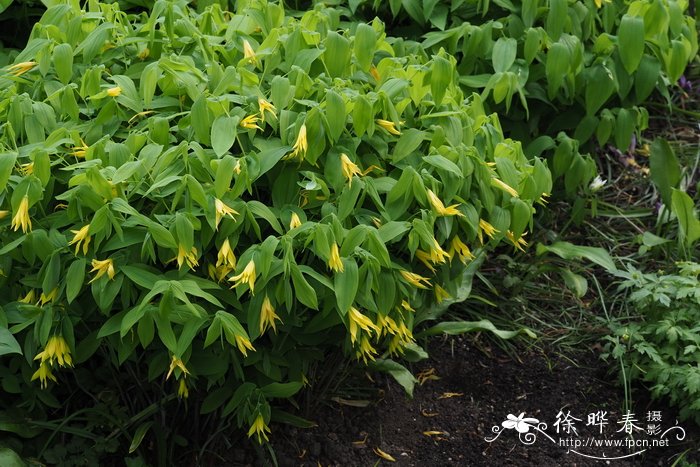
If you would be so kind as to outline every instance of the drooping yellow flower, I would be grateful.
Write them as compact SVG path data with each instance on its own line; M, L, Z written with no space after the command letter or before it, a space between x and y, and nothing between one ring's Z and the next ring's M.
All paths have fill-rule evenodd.
M378 314L376 324L382 331L378 334L381 336L388 334L395 335L399 330L396 321L389 316L383 316L380 314Z
M146 47L137 54L137 58L138 58L142 61L146 60L149 57L150 53L150 49Z
M233 171L236 175L240 175L242 169L241 168L240 158L236 162L236 164L233 169Z
M40 365L38 370L31 376L31 381L37 380L35 379L40 379L41 387L43 389L47 388L48 380L53 380L51 381L57 382L56 378L51 371L50 365L43 361Z
M492 239L494 238L494 234L500 232L488 222L483 219L480 219L479 224L479 229L478 234L480 243L483 243L483 238L482 234L485 233L488 237Z
M524 247L527 247L528 245L527 241L523 238L527 233L523 233L520 237L516 239L512 231L508 230L506 234L507 239L511 242L516 249L525 252Z
M506 192L511 196L516 198L520 197L518 193L515 189L498 178L492 177L491 180L491 185L502 190Z
M448 253L441 247L437 240L433 236L432 243L430 250L430 257L433 264L443 264L450 258Z
M431 189L427 189L427 193L429 201L435 211L441 216L459 216L466 217L463 213L457 209L460 204L456 204L445 207L443 202L439 198Z
M435 285L434 291L437 303L440 303L445 300L448 299L452 298L446 290L439 285Z
M48 303L53 302L58 298L58 288L54 288L47 294L46 295L43 291L40 295L40 296L38 304L42 306L43 306Z
M72 155L77 158L85 158L87 151L90 148L86 144L81 137L80 142L83 144L80 146L74 146L72 149Z
M227 205L222 201L216 197L215 202L215 226L218 231L219 222L221 222L222 218L228 215L231 219L235 221L234 215L238 215L239 213Z
M305 122L301 127L295 143L290 154L284 156L283 160L288 160L296 158L303 159L308 149L307 132Z
M250 260L244 269L240 274L236 275L228 280L235 283L231 288L235 288L244 283L248 284L252 295L254 292L254 288L256 277L256 267L254 261Z
M257 64L258 64L256 55L249 42L245 39L243 41L243 45L244 59L257 66Z
M91 283L95 281L106 274L107 274L110 280L114 278L116 273L112 259L101 260L93 259L91 263L93 269L89 272L97 272L96 276L88 283Z
M410 284L417 288L428 289L430 285L430 279L411 272L405 270L401 270L400 272L403 278Z
M197 248L193 246L188 252L182 244L178 244L178 255L170 261L176 260L178 264L178 268L181 268L185 263L191 270L198 266L197 253L198 253Z
M258 415L248 431L248 436L249 438L256 434L259 443L263 443L262 442L263 437L266 441L270 441L266 433L271 433L270 428L266 424L262 415L263 414L258 414Z
M429 253L422 250L418 249L415 254L418 259L433 273L437 272L436 271L435 267L431 264L431 256Z
M245 336L235 335L236 344L240 352L247 358L247 350L256 351L249 339Z
M32 61L25 61L27 62L22 62L12 65L8 67L7 71L14 76L19 76L33 69L37 64L36 62Z
M296 212L292 212L289 227L290 230L292 230L300 226L301 226L302 223L299 217Z
M32 227L31 220L28 213L29 209L29 199L26 194L22 199L16 213L12 220L11 227L15 231L22 229L23 233L27 233L27 231L31 231Z
M372 320L354 307L351 306L348 315L349 327L351 338L351 342L354 343L357 341L357 337L358 327L362 329L371 335L372 331L373 331L379 334L381 330Z
M415 310L410 304L407 300L402 300L401 305L401 309L402 307L405 311L414 312L415 312Z
M272 327L272 328L276 334L276 325L275 320L282 320L275 312L275 310L267 294L264 299L261 307L260 318L260 333L263 334L268 328Z
M472 260L475 258L466 244L465 245L459 237L460 236L456 236L452 239L448 253L451 259L453 259L455 254L459 257L460 261L465 264L470 260Z
M178 397L181 398L188 398L189 394L189 391L184 377L179 380L178 393Z
M381 77L376 66L372 64L370 67L370 73L374 79L378 82L381 81Z
M275 119L276 117L276 110L275 106L268 101L260 97L258 100L259 111L262 123L266 122L265 121L265 112L270 112Z
M223 266L231 270L235 269L237 260L235 255L230 245L229 239L227 237L222 244L218 252L217 257L216 268Z
M386 120L380 119L376 119L376 123L382 128L391 134L396 135L401 135L401 132L396 128L396 124L393 122Z
M351 186L354 175L360 175L363 173L356 164L343 152L340 157L341 159L341 165L343 174L348 181L348 185Z
M336 242L331 245L330 257L328 261L329 268L335 272L344 272L344 266L341 260L339 253L339 248Z
M116 86L108 89L107 90L107 95L111 97L116 97L120 95L122 91L121 87L117 86Z
M368 337L365 335L363 335L360 340L359 348L356 353L357 360L362 359L366 365L368 363L368 359L374 361L377 354L376 350L371 344Z
M244 128L249 129L257 129L262 130L262 128L256 124L260 121L260 117L256 114L251 114L240 121L239 125Z
M33 174L34 170L34 162L28 162L30 163L21 164L19 170L22 175L29 175Z
M166 380L169 379L172 374L176 368L180 370L185 376L190 374L183 361L179 358L173 355L171 359L171 364L170 362L169 370L166 376Z
M83 254L86 255L88 251L89 245L92 237L88 234L89 230L90 224L88 224L78 230L71 230L71 232L75 234L73 238L69 243L69 245L75 245L75 255L77 255L79 250L82 244Z
M536 202L541 205L545 207L548 203L549 202L547 198L551 195L548 193L542 193Z
M594 2L597 8L599 9L602 7L603 3L612 3L612 0L594 0Z
M49 364L53 365L55 359L59 366L65 367L68 366L72 366L72 359L68 345L64 338L61 336L53 335L48 341L43 351L39 353L35 356L34 360L40 360L42 364L48 361Z
M26 303L27 304L34 303L36 300L36 294L33 288L23 297L18 299L18 302Z

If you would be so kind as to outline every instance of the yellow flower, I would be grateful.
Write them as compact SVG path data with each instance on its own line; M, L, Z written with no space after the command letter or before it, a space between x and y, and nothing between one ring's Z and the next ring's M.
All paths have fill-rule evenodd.
M417 288L427 289L430 284L430 279L411 272L405 270L401 270L400 272L404 279L410 284Z
M138 58L143 61L144 60L148 58L150 54L150 49L146 47L137 54L137 58Z
M410 303L408 301L404 300L402 300L401 304L401 308L402 308L406 311L415 312L415 309L411 307Z
M33 174L34 166L34 162L28 162L30 163L21 164L19 169L22 175L29 175Z
M396 127L394 122L389 121L381 119L376 119L376 123L385 130L391 134L396 135L401 135L401 133Z
M12 220L11 226L15 232L21 228L24 234L32 229L31 220L28 213L29 207L29 199L26 194L22 199L15 215Z
M374 79L378 82L381 81L381 77L376 66L372 65L370 67L370 73Z
M263 437L266 441L270 441L266 433L271 433L270 428L266 425L262 414L258 414L255 420L251 426L248 433L249 438L253 436L253 435L257 435L258 441L260 443L262 443L262 439Z
M44 294L43 291L40 295L39 302L38 304L42 306L48 303L52 302L56 300L58 296L58 288L55 288L48 293L49 294Z
M86 144L81 137L80 141L82 144L82 146L74 146L72 149L72 154L74 157L81 158L85 158L87 151L89 148Z
M612 3L612 0L594 0L594 2L597 8L599 9L602 7L603 3Z
M445 207L443 203L435 193L431 190L427 188L427 193L429 201L435 211L441 216L459 216L466 217L463 213L457 209L460 204L456 204Z
M242 336L238 335L235 335L236 344L240 352L247 358L247 350L255 351L255 350L250 341L247 337Z
M19 76L33 69L37 64L36 62L32 61L27 61L25 62L21 62L8 67L7 71L11 74L15 76Z
M515 239L513 231L508 230L506 233L506 236L516 249L525 252L524 247L527 247L528 245L527 241L523 238L527 233L523 233L519 238Z
M518 198L519 196L518 192L515 189L498 178L492 177L491 180L491 185L502 190L506 192L512 196Z
M4 219L6 217L10 214L10 211L6 210L0 210L0 220Z
M453 259L456 253L462 263L466 264L468 260L472 260L475 258L466 244L464 244L458 236L455 236L451 242L450 248L448 252L450 259Z
M176 368L180 370L185 376L190 374L183 361L179 358L173 355L171 359L171 364L170 362L169 370L166 376L166 381L171 376L173 372Z
M244 58L255 65L257 65L257 59L256 55L249 42L245 39L243 41L243 46Z
M217 231L220 223L223 217L227 215L231 217L231 219L235 221L234 215L238 215L239 213L227 205L222 201L216 197L215 202L215 224Z
M387 316L383 317L381 314L377 314L377 325L381 330L380 337L387 334L395 335L399 330L399 329L395 321L391 317Z
M354 175L361 175L362 173L358 166L353 162L349 158L345 153L342 153L340 157L341 159L341 165L343 174L348 181L349 186L351 186L352 180Z
M242 119L239 124L242 127L248 129L257 129L261 130L263 129L256 124L260 121L260 116L259 118L257 114L252 114Z
M50 380L57 382L56 378L51 371L50 367L47 363L43 362L40 365L38 370L31 376L31 381L37 380L35 379L40 379L41 385L42 390L47 387L47 381Z
M367 336L363 335L360 340L360 345L356 355L359 361L361 357L365 364L367 364L367 358L374 361L375 359L374 355L378 354L377 353L376 349L371 345L369 340Z
M479 229L478 234L480 242L483 243L483 238L482 233L485 233L489 238L493 239L495 233L498 233L499 231L489 223L481 218L479 224Z
M431 258L430 254L424 251L419 249L418 251L417 249L415 254L418 259L433 273L437 272L436 271L435 267L430 263L431 259Z
M282 159L287 160L297 158L302 160L308 148L307 133L305 123L301 127L295 143L292 149L294 150L289 154Z
M254 261L250 260L244 269L240 274L236 275L228 280L235 283L231 288L235 288L241 284L248 283L251 293L254 294L254 286L256 278L256 269Z
M178 255L170 261L176 260L178 264L178 268L181 268L185 263L191 270L198 266L197 255L197 249L193 246L188 253L183 245L179 244L178 247Z
M233 171L236 175L240 175L241 171L241 166L240 159L236 161L236 165L234 166Z
M440 303L445 300L448 299L452 298L449 294L445 289L438 285L435 285L434 291L437 303Z
M112 259L101 260L93 259L91 263L93 269L89 272L98 272L95 276L89 283L93 282L106 274L107 274L111 281L115 275L115 271Z
M337 243L333 243L331 247L330 256L328 263L329 268L335 272L344 272L344 266L340 258L339 252L339 248Z
M348 314L349 328L351 336L351 342L355 343L357 339L357 335L358 327L364 330L370 334L374 330L378 335L381 330L377 325L373 323L371 319L360 312L354 307L350 307Z
M549 202L547 198L551 195L548 193L542 193L536 202L541 205L545 207L548 203Z
M262 123L266 122L265 121L265 112L271 112L272 116L276 118L276 110L275 106L268 101L260 97L258 100L259 111Z
M107 95L111 97L116 97L120 95L122 91L122 90L119 86L115 86L108 89L107 90Z
M433 236L433 243L430 248L430 255L432 263L437 264L443 264L450 258L448 253L440 246L437 240Z
M18 301L24 303L28 304L32 303L36 301L36 294L34 290L32 288L23 298L19 298Z
M82 243L83 250L83 254L87 254L89 246L91 239L90 235L88 234L90 225L88 224L78 230L71 230L71 232L75 234L69 245L76 244L75 251L75 255L77 255Z
M289 227L290 230L294 229L300 226L301 226L302 223L299 217L296 213L297 212L292 212Z
M230 245L229 239L227 237L222 244L217 256L217 260L216 265L217 268L223 266L231 270L235 269L236 265L236 258L234 253Z
M43 351L39 353L35 356L34 360L40 360L43 365L47 361L52 365L55 359L59 365L63 367L68 366L72 366L72 358L70 354L70 350L67 343L63 337L54 335L48 341Z
M188 398L189 393L187 385L184 378L179 379L178 396L180 398Z
M276 334L276 325L275 320L281 320L275 312L275 310L268 296L266 295L261 307L260 320L260 333L263 334L271 326Z

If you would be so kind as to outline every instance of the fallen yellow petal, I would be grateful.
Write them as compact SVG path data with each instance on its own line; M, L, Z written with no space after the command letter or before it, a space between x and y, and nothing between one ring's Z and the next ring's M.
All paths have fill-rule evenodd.
M384 459L391 462L397 462L395 461L397 460L387 453L376 447L373 450L375 454Z

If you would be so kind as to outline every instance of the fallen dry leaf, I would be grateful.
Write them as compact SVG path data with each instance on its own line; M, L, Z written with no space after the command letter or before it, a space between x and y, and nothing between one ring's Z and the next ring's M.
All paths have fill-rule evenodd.
M440 399L444 399L456 397L460 397L464 395L463 393L446 392L437 398Z
M397 460L387 453L376 447L373 450L375 454L384 459L391 462L397 462L395 461Z

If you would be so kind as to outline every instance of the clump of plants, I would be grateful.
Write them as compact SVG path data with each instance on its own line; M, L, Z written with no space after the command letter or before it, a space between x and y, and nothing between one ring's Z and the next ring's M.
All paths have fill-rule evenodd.
M464 95L459 85L455 58L446 53L412 54L393 48L379 21L340 29L339 12L319 6L297 18L287 16L282 6L261 1L240 2L232 13L214 4L197 13L184 2L157 1L149 12L129 16L115 4L89 2L84 13L76 3L52 5L34 27L29 42L0 76L0 269L0 316L2 396L0 415L23 426L13 432L48 448L53 418L91 410L90 398L104 410L132 405L109 423L117 426L106 439L125 436L134 451L147 444L164 456L163 442L178 429L163 422L164 406L175 404L199 415L223 416L259 442L267 440L275 421L304 422L272 406L276 398L291 398L309 383L309 367L338 348L360 366L417 350L412 328L433 305L459 296L466 267L481 253L503 243L524 248L537 202L543 203L551 188L550 172L542 161L526 158L519 142L504 138L497 115L486 113L479 95ZM89 388L114 388L93 395Z
M679 408L679 416L683 419L693 419L700 424L700 340L700 265L692 262L677 263L678 269L672 273L644 273L633 268L617 274L624 279L619 288L627 293L628 305L633 314L631 321L613 324L611 328L613 334L606 338L608 342L606 356L621 360L621 376L629 386L638 380L648 384L653 397L666 399Z

